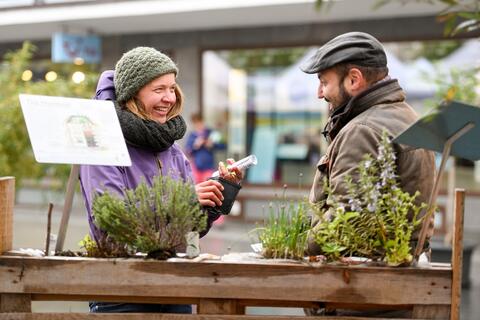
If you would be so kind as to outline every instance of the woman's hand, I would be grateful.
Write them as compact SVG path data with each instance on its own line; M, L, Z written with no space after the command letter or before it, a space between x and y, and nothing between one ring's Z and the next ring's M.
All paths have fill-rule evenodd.
M223 197L222 192L224 188L218 181L212 180L208 180L203 182L202 182L195 185L195 188L197 195L199 201L202 206L209 206L213 207L222 205Z
M228 169L223 162L219 162L219 174L222 178L230 181L239 185L243 178L243 173L239 168L235 167ZM228 159L226 160L228 165L232 165L235 162L234 159Z
M195 185L197 196L199 201L202 206L221 206L224 199L222 193L224 188L221 183L215 180L209 180L202 182ZM236 167L228 169L223 162L219 162L219 176L234 183L239 184L243 178L243 172ZM227 159L227 164L230 165L236 162L232 159Z

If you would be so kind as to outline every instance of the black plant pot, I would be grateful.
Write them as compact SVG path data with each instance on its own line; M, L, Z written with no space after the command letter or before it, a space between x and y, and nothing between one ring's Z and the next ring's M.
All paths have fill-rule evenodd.
M173 249L169 250L162 249L158 249L148 252L147 257L148 258L150 258L160 260L166 260L168 259L176 256L176 251Z
M212 208L212 212L213 211L219 214L225 215L229 214L231 210L238 193L241 188L241 185L232 182L228 180L224 179L220 177L210 178L210 179L215 180L221 183L224 188L222 192L224 199L221 206L217 206Z

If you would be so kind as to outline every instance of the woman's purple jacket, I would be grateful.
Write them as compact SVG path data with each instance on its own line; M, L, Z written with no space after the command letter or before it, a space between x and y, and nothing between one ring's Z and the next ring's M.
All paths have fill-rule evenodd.
M96 194L100 194L107 190L117 194L122 197L125 189L131 189L136 188L139 183L144 180L151 186L155 176L164 175L168 175L176 179L181 179L185 181L193 181L191 168L188 160L179 146L175 144L163 152L156 153L148 150L137 148L127 144L132 164L130 167L114 166L86 165L80 166L80 183L86 206L91 234L96 241L102 233L95 225L93 221L92 210L93 200ZM115 100L115 96L113 80L113 71L109 70L102 73L97 88L95 99L100 100ZM207 229L200 233L202 235L206 234L211 226L212 222L218 218L218 215L208 213L208 218Z

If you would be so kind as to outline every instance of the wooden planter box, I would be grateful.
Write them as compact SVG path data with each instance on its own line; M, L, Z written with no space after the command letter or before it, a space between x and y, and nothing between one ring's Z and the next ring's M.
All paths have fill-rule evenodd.
M245 306L302 307L317 307L365 309L408 309L412 311L411 319L459 319L461 284L463 208L464 191L456 191L456 215L452 264L434 264L426 268L415 267L401 268L275 263L268 260L256 262L230 263L218 261L196 262L171 262L135 259L107 259L52 257L37 258L0 255L0 319L17 320L30 319L34 320L93 319L281 319L304 318L288 316L245 316ZM31 300L136 302L186 304L196 304L198 313L191 315L167 314L104 314L72 313L31 313ZM11 248L11 218L14 196L5 197L5 190L13 191L10 185L7 189L0 178L0 252L8 252ZM326 316L307 318L324 320L343 319L359 320L367 318Z
M0 275L1 311L11 314L0 314L1 319L78 319L80 314L29 314L31 300L141 302L198 304L198 315L170 315L174 319L232 319L218 315L243 314L246 306L315 307L322 301L331 307L413 309L413 319L449 319L452 297L452 269L447 264L437 264L430 268L401 268L342 266L314 266L284 263L280 264L267 261L262 263L186 262L169 262L134 259L102 259L57 257L33 258L1 256L0 261ZM139 315L130 319L160 319L152 315ZM259 319L263 316L244 316L245 319ZM276 319L286 319L291 317L276 317ZM334 317L322 319L344 319Z

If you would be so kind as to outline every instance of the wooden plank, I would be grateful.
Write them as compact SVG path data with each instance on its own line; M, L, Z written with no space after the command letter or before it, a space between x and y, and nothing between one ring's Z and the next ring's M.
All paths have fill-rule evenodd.
M431 262L430 265L432 268L439 269L447 269L451 270L452 268L451 263L434 262Z
M187 304L198 305L201 300L207 299L191 298L163 297L148 297L126 296L109 296L87 295L63 295L41 294L31 294L31 301L91 301L114 302L148 303L169 304ZM266 307L297 308L322 308L322 304L317 302L307 301L287 301L260 299L255 300L249 299L237 299L238 307L242 310L246 307ZM412 305L391 305L385 304L381 305L375 304L360 304L336 302L326 304L329 309L342 309L365 310L399 310L412 309Z
M146 297L213 298L263 300L302 301L341 302L345 303L410 305L417 304L451 304L451 269L420 268L396 268L345 266L325 266L268 264L222 263L202 262L198 263L180 262L169 262L134 259L98 259L49 257L43 258L9 257L2 256L0 260L0 292L65 295L97 295L114 296L118 295ZM349 281L345 281L346 273Z
M263 299L265 300L255 299L256 300L248 299L239 299L238 301L239 305L247 307L256 307L254 306L263 307L274 307L289 308L287 307L294 308L320 308L321 304L317 302L307 301L289 301L275 300L271 300Z
M419 305L413 307L412 318L415 319L437 319L446 320L450 319L450 311L451 305Z
M87 295L43 294L32 294L31 297L32 301L92 301L111 302L115 302L146 303L169 304L198 304L200 299L198 298L163 297L134 296L115 295L101 295L91 294Z
M31 301L91 301L114 302L148 303L169 304L193 304L198 305L200 300L199 298L158 297L149 297L127 296L101 296L90 294L92 295L66 295L44 294L31 294ZM238 299L238 304L243 307L250 306L274 307L311 308L319 308L320 306L318 302L302 301L298 301L264 300ZM392 308L397 309L402 306L392 306Z
M4 313L5 312L31 312L31 302L30 295L26 294L14 294L2 293L0 296L0 312Z
M0 314L0 320L82 320L86 319L115 320L172 320L234 320L238 319L247 320L288 320L292 319L325 320L401 320L399 319L395 319L355 317L315 316L304 317L298 316L285 316L239 315L203 315L159 314L130 314L126 313L120 314L110 314L106 313L100 314L74 313L11 313L9 314Z
M460 320L461 295L462 274L463 254L463 235L464 215L465 193L464 189L455 189L454 217L452 259L452 292L451 315L451 320Z
M200 299L197 310L198 314L213 314L240 315L245 313L245 307L240 305L237 300L233 299Z
M356 304L350 303L348 304L340 302L335 302L337 303L327 303L325 304L325 308L330 310L334 309L353 310L361 311L362 310L398 310L410 310L414 307L411 305L390 305L382 304L384 305L366 304Z
M13 210L15 194L15 177L0 177L0 254L10 250L12 250L13 234Z
M169 304L191 304L198 305L201 299L197 298L160 297L117 296L112 296L84 295L65 295L43 294L31 294L31 301L91 301L114 302L148 303ZM292 301L270 300L266 299L262 300L258 299L254 300L250 299L238 299L238 305L245 307L260 307L303 308L321 308L322 304L318 302L306 301ZM330 309L344 309L367 310L377 309L392 310L411 309L412 305L364 304L360 304L336 302L332 302L327 304Z

